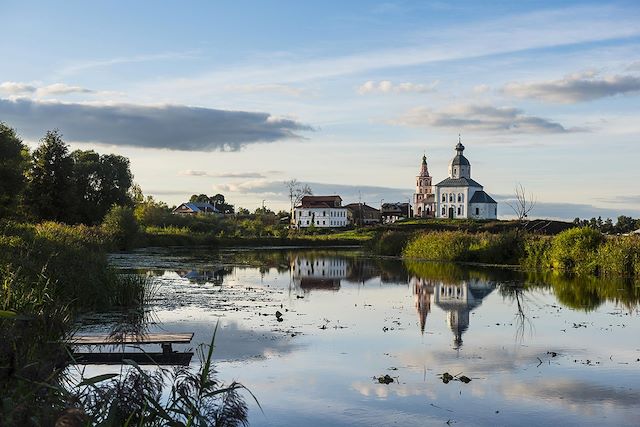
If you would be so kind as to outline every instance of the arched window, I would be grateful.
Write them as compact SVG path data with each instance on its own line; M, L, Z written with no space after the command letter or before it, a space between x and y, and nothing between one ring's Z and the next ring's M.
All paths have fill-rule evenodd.
M452 194L451 192L449 195L449 202L453 202L455 201L454 196L453 192Z
M446 214L446 206L443 206L442 209L442 213L441 211L442 216L445 216Z
M446 195L447 197L446 193L443 193L442 196L442 202L446 202Z
M457 215L461 215L461 207L458 207L457 210Z

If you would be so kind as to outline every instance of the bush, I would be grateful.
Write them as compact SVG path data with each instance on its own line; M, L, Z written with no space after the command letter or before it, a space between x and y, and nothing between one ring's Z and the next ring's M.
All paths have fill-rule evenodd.
M368 242L367 249L378 255L394 256L398 256L402 255L404 249L408 242L412 237L414 233L410 232L394 231L389 230L381 233L377 233L376 235L372 240Z
M640 238L636 236L619 236L608 238L598 249L597 260L600 274L606 276L624 276L629 277L636 276L640 277Z
M133 247L139 232L139 227L135 217L133 209L129 207L115 205L111 209L105 216L102 225L102 229L109 235L116 246L123 251Z
M568 229L554 237L552 242L550 256L551 266L555 269L579 273L598 274L599 270L597 262L597 252L604 239L600 232L588 227Z

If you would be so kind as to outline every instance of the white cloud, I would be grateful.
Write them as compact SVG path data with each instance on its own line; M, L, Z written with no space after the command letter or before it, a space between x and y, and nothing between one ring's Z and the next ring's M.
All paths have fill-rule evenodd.
M573 103L593 100L613 96L640 92L640 77L631 75L615 75L599 77L595 71L568 75L562 79L537 82L514 82L506 84L503 89L504 94L520 98L530 98L552 103Z
M418 35L413 34L411 42L398 41L397 46L391 49L370 50L341 56L309 59L292 55L267 67L260 62L239 64L188 78L167 79L151 83L145 88L149 93L161 87L164 92L178 93L193 91L201 94L204 87L215 88L244 81L260 84L301 82L367 72L373 70L412 66L443 61L467 59L493 55L512 53L638 36L640 32L637 13L624 9L604 6L600 7L575 7L516 15L469 24L461 32L459 27L435 28Z
M396 93L394 94L405 93L424 93L433 91L439 82L435 81L427 85L408 82L394 84L390 81L384 80L379 82L371 81L367 81L358 88L358 92L360 95L380 93L385 94Z
M21 95L26 95L30 94L37 97L53 95L65 95L75 93L95 93L95 91L79 86L70 85L63 83L56 83L44 86L40 86L32 83L16 82L8 81L6 82L0 83L0 92L10 96Z
M409 111L398 119L390 123L398 125L424 127L444 127L459 130L467 130L481 132L544 133L564 133L578 130L576 129L568 129L556 122L539 117L526 115L522 110L512 107L496 107L484 104L464 104L450 106L439 110L435 110L424 107L418 107Z
M37 88L36 86L27 83L7 81L7 82L0 83L0 92L9 95L17 95L28 94L36 92Z
M56 83L50 85L41 87L37 89L37 94L45 96L48 95L63 95L75 93L93 93L94 91L83 87L64 84L65 83Z

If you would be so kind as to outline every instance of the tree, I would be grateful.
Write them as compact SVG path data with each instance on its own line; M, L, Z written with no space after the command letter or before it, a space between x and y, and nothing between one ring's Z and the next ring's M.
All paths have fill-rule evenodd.
M7 216L12 210L15 211L15 205L25 186L25 179L24 175L28 164L28 149L19 138L16 134L15 130L0 121L0 217Z
M211 203L210 199L207 195L203 194L202 194L197 195L195 194L190 197L189 202L192 203Z
M130 171L128 158L117 155L100 155L93 151L76 150L70 154L73 161L73 176L75 195L76 215L77 221L88 224L94 224L99 223L107 212L113 205L128 206L132 205L132 199L129 191L132 185L133 177Z
M507 204L514 212L518 220L521 221L527 218L529 214L534 208L536 204L536 200L532 194L527 194L523 186L520 183L515 186L515 200L512 202L507 202Z
M72 220L74 207L74 195L72 175L73 171L73 161L69 154L67 146L58 130L48 131L38 147L33 153L31 166L27 173L27 186L25 194L25 202L32 212L38 219L54 220L68 222Z
M290 202L290 217L293 218L293 213L294 207L301 203L303 197L308 195L312 195L313 193L309 185L300 183L297 179L293 179L284 183L289 192Z
M106 214L102 223L103 230L110 235L119 249L126 250L132 247L138 234L139 228L132 207L114 205Z
M618 233L628 233L635 230L636 222L633 218L626 216L622 215L618 217L617 222L614 230Z

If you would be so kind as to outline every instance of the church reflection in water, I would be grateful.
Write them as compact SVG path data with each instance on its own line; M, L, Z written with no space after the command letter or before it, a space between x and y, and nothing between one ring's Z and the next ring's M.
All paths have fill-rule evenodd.
M469 278L462 274L460 280L452 277L445 280L427 279L409 275L404 268L398 269L398 262L386 265L384 261L362 258L336 257L301 255L291 255L290 266L293 286L305 293L315 290L339 291L343 283L362 284L373 279L378 279L381 285L390 284L409 285L413 292L415 300L415 307L418 315L420 331L424 334L433 303L445 313L447 324L452 331L454 348L461 348L463 341L463 335L469 327L470 313L482 304L483 299L489 295L496 287L495 283L485 279Z
M428 316L431 310L431 301L446 313L446 321L454 336L454 348L460 348L463 342L462 337L463 333L469 328L470 316L471 311L480 306L484 298L490 294L495 288L495 283L486 280L476 279L461 280L455 283L447 283L437 280L414 277L411 280L415 298L421 332L424 333Z

